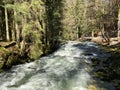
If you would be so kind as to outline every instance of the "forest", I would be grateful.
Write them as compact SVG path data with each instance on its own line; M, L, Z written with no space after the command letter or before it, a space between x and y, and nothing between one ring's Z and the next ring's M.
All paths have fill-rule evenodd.
M34 61L37 63L40 62L37 60L41 57L47 56L57 50L68 41L86 42L86 41L90 42L94 42L98 44L103 48L109 53L112 55L107 59L104 63L112 62L113 66L110 67L109 64L105 64L107 65L111 68L112 68L113 73L111 74L113 79L116 76L120 85L120 77L119 79L120 71L120 63L119 65L120 57L120 0L1 0L0 3L0 72L2 72L10 69L12 66L20 64L28 63ZM94 88L96 87L93 86L89 87L94 89L88 89L90 90L119 90L120 86L117 86L118 89L96 89ZM102 72L106 72L102 70L102 71L98 72L98 74L102 76L102 79L105 79L107 76ZM96 58L93 59L94 64L98 63ZM87 55L90 53L85 53L83 54ZM106 69L110 72L111 69ZM71 89L66 89L67 90L73 90ZM108 81L111 77L108 76L109 77ZM56 89L51 89L54 90L58 90ZM39 90L43 90L45 89L41 89ZM65 89L61 89L61 90L65 90ZM76 89L74 90L78 90L80 89ZM83 90L85 89L81 89L79 90ZM106 68L107 66L103 67ZM11 90L13 89L8 89Z

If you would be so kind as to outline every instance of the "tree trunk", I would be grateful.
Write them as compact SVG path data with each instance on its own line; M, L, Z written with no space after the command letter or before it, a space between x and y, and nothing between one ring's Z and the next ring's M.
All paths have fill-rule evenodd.
M118 41L120 41L120 27L118 30Z
M94 38L94 31L93 29L91 35L92 33L92 41Z
M9 31L8 20L8 14L6 6L5 8L5 17L6 29L6 40L9 41L10 41Z
M17 41L17 45L19 49L20 47L20 32L17 21L15 20L14 24L15 22L15 32L16 36L15 34L15 40ZM18 16L17 15L17 13L14 9L14 17Z
M105 33L104 24L103 27L101 31L102 32L102 36L104 40L102 41L105 42L103 41L107 42L107 39Z
M24 29L27 22L26 20L26 16L23 16L22 21L22 25L23 29L22 30L22 38L23 38L21 43L20 52L21 50L21 55L24 55L26 47L25 49L25 36Z
M16 35L15 26L15 21L13 19L12 25L13 23L12 34L12 41L15 41L16 40L16 36L14 35Z
M103 25L103 28L101 32L102 32L102 34L103 38L107 44L108 46L110 44L110 40L109 31L108 33L105 29L105 25Z
M118 38L118 41L120 41L120 9L119 7L118 16L118 36L117 34Z

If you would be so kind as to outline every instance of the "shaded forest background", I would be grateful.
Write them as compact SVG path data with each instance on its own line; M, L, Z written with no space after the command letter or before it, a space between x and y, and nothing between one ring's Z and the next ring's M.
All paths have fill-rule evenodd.
M95 37L99 37L99 41L101 36L101 42L105 42L110 45L110 41L111 37L117 37L117 40L120 40L120 0L1 0L0 3L0 42L14 42L15 46L11 51L16 51L22 56L26 55L32 59L36 59L42 55L45 55L55 50L59 47L62 42L69 40L83 40L85 36L86 37L90 37L93 41Z

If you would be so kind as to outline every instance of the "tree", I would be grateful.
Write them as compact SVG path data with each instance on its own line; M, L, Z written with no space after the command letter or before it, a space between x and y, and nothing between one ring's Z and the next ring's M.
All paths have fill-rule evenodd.
M9 28L8 25L9 27L8 22L8 14L6 6L5 9L5 16L6 28L6 38L8 42L10 39L9 32Z
M74 40L78 38L78 33L77 35L78 31L77 32L78 26L77 28L78 25L78 19L76 14L78 14L78 11L74 9L77 9L76 3L77 4L76 0L70 0L72 1L66 0L64 2L63 17L62 21L63 25L63 30L62 35L63 39L68 40Z
M45 35L46 39L46 47L47 47L51 50L56 50L54 49L58 48L59 44L60 43L62 39L61 38L62 34L63 30L62 32L63 29L62 22L61 23L63 16L63 0L46 0L45 3L46 17L46 21L45 19L46 23L46 29L45 33L46 37Z
M120 42L120 1L118 0L117 0L117 4L118 12L118 32L117 37L118 35L118 39Z
M6 28L5 26L6 32L6 41L10 41L10 33L9 26L8 13L8 9L7 4L12 3L10 0L4 0L3 2L2 0L2 5L1 5L4 9L4 14L5 12L4 16L5 14L5 24Z

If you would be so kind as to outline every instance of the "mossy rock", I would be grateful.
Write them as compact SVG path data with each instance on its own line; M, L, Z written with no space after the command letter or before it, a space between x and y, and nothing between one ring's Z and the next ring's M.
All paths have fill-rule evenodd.
M120 82L119 85L116 86L116 90L120 90Z
M3 69L0 69L0 73L4 71Z
M32 59L38 59L43 53L42 49L40 48L42 47L31 46L30 51L28 56Z
M0 47L0 51L9 51L3 47Z
M89 52L84 52L81 54L87 56L91 56L94 55Z
M110 77L108 73L106 73L108 72L103 69L100 69L94 73L94 76L101 79L101 80L105 80L109 81L110 79Z
M19 54L18 53L10 52L6 54L5 53L3 57L4 61L4 64L3 69L7 69L13 66L14 65L19 64L19 62L17 61Z
M7 66L5 67L10 67L14 65L21 64L27 62L28 62L28 57L26 56L21 56L20 54L16 53L11 53L8 57L7 61L5 65Z
M94 85L89 85L88 88L88 90L98 90L96 86Z
M4 61L0 61L0 69L2 69L4 65Z
M16 61L16 59L14 55L12 55L14 54L10 55L9 54L8 59L5 65L8 67L11 67L13 63L14 64Z
M9 50L5 49L4 47L0 47L0 56L4 56L2 55L9 53Z
M98 59L95 57L91 59L92 63L92 66L95 66L99 64L100 63Z

